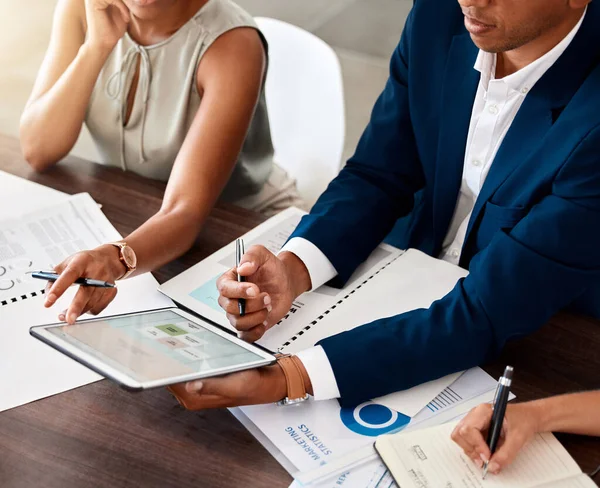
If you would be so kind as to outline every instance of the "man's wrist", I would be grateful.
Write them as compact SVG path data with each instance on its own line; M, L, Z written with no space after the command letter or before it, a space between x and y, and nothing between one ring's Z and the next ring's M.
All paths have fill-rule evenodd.
M288 277L292 287L292 291L295 298L308 291L312 288L310 275L306 266L302 260L292 252L284 251L278 257L282 262L286 268Z
M288 389L288 382L282 366L279 363L275 365L266 367L262 369L264 379L260 403L265 403L278 402L290 396ZM301 379L307 393L312 396L313 392L312 382L301 360L295 355L296 360L295 363L298 367L298 375L300 375ZM288 369L288 374L295 374L292 369Z
M262 393L261 397L257 403L274 403L282 400L287 397L287 386L285 374L279 365L275 364L276 365L269 366L262 368L263 378L263 388L261 388Z
M314 393L312 383L309 375L304 365L301 360L296 356L295 356L297 359L297 363L296 363L299 367L303 380L306 390L309 395L314 396Z

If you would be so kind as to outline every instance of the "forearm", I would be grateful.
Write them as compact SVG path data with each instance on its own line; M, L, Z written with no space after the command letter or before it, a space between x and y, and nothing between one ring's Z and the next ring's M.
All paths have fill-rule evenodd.
M78 138L93 89L100 72L110 52L87 44L83 44L74 60L54 85L47 91L29 102L21 118L20 132L22 148L26 159L36 169L41 171L56 163L70 151Z
M137 266L136 275L157 269L187 252L193 244L206 218L197 213L178 208L169 210L161 210L128 236L125 239L128 245L135 251L137 258Z
M562 432L594 436L600 436L600 391L587 392L564 395L546 398L522 404L523 407L532 410L535 414L539 421L538 432Z

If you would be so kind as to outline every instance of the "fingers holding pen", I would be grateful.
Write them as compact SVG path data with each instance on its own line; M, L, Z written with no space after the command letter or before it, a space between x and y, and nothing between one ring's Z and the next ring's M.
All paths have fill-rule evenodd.
M246 299L245 311L246 315L265 310L270 313L272 309L270 296L266 293L260 293L257 298L250 299ZM218 302L225 312L232 315L239 315L239 298L229 298L220 294Z

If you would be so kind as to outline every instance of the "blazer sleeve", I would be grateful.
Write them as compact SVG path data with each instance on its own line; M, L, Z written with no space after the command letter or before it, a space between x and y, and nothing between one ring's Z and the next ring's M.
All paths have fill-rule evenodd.
M342 287L352 273L369 255L391 230L397 219L409 213L413 207L415 193L424 186L424 177L416 146L410 115L408 78L409 62L408 58L412 18L412 12L407 21L400 43L392 56L389 79L373 110L369 124L361 138L355 154L318 200L309 215L305 216L291 237L301 237L310 241L320 249L334 266L338 274L333 284Z
M599 163L600 131L597 127L582 140L555 178L551 193L544 198L509 232L499 232L486 247L472 259L469 276L459 282L451 292L427 309L421 309L371 323L320 342L330 360L340 392L342 405L349 406L484 363L498 353L509 340L528 335L541 327L556 313L600 282L600 178Z

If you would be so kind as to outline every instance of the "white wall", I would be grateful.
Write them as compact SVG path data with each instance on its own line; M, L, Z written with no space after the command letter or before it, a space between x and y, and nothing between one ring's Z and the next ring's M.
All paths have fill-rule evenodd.
M19 118L30 93L38 70L44 55L50 36L55 0L0 0L0 70L0 133L18 136ZM84 130L73 152L78 155L93 160L97 159L97 154L88 133Z

